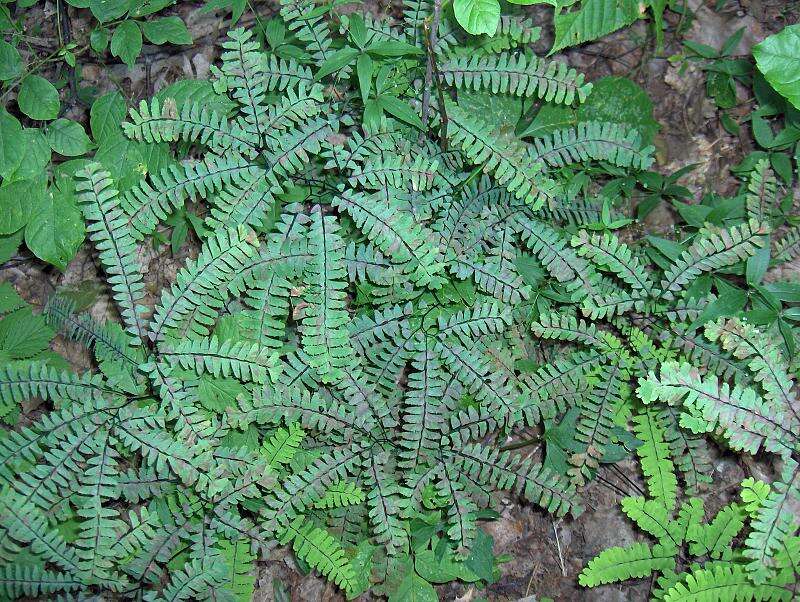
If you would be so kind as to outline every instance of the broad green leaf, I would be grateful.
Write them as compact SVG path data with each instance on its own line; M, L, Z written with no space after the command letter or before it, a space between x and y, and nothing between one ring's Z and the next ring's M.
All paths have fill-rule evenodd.
M40 129L34 128L24 128L21 133L25 151L22 156L22 160L13 173L13 179L26 179L33 178L42 174L49 163L51 158L51 149L46 138Z
M16 48L7 42L0 40L0 81L5 81L13 79L22 74L23 70L23 63L20 55Z
M324 61L313 78L318 81L324 77L341 69L347 65L361 53L358 49L350 47L344 47L334 53Z
M601 121L625 124L639 131L644 144L651 144L660 126L653 116L653 104L645 91L633 81L625 77L609 76L594 82L592 90L585 102L578 107L578 121Z
M103 23L117 19L125 14L128 10L131 4L130 0L88 0L88 7L99 22Z
M13 234L5 235L0 235L0 265L1 265L13 257L17 252L22 242L25 230L21 229Z
M176 16L171 16L149 21L142 21L141 26L142 32L147 39L154 44L161 45L166 43L186 45L192 43L192 37L182 19Z
M156 96L162 103L167 98L173 98L178 109L188 102L194 102L199 103L220 115L227 115L236 107L236 103L223 94L215 93L212 83L206 80L186 79L174 83L159 91Z
M40 314L33 314L29 307L24 307L0 320L0 350L13 359L24 359L29 358L45 350L55 333L45 322L44 317Z
M0 108L0 176L6 177L12 173L20 164L25 151L25 140L22 134L23 129L19 121L13 116L7 112L4 108Z
M32 208L28 223L25 229L25 241L28 248L39 258L64 271L85 238L85 228L81 212L77 205L72 182L64 182L64 189L52 185L40 199L38 205Z
M231 26L234 26L240 19L246 7L247 0L207 0L205 4L200 10L200 14L206 14L221 9L225 9L231 11Z
M247 394L247 391L241 383L235 379L221 378L216 378L206 375L200 378L198 389L198 397L202 406L209 410L214 412L223 413L229 408L235 408L237 404L236 399L238 395Z
M44 174L34 179L9 182L4 182L0 189L0 234L11 234L22 228L28 221L31 208L39 204L46 193L46 180Z
M556 130L572 127L576 124L576 115L573 108L555 104L545 103L540 108L531 122L522 132L517 135L521 138L526 137L538 137L545 136Z
M373 71L373 62L369 54L363 53L358 58L356 66L356 69L361 96L362 100L366 100L369 96Z
M630 24L643 15L646 5L638 0L584 0L580 5L579 9L568 12L555 12L554 21L556 31L554 43L550 55L564 48L597 39Z
M109 30L103 27L99 27L94 29L93 29L90 35L90 45L93 50L98 53L105 52L108 46L109 40Z
M139 181L145 170L145 159L142 153L142 144L124 137L120 136L105 139L98 148L95 158L106 169L110 172L115 182L117 189L123 191L129 189Z
M498 0L454 0L453 4L453 8L455 16L460 25L469 33L475 35L486 34L493 36L496 32L500 17L500 6Z
M90 126L93 138L97 144L101 144L105 141L113 137L122 137L122 130L120 126L126 115L126 104L124 99L118 91L113 91L102 96L95 100L90 109Z
M18 104L20 111L32 119L39 120L48 120L57 118L60 107L59 94L55 87L45 78L35 75L28 75L22 81L18 94Z
M396 97L387 95L380 97L379 102L381 108L398 119L422 130L424 127L420 118L407 102Z
M758 68L772 87L788 100L795 107L800 108L800 24L786 26L781 32L768 37L760 43L753 47L753 54Z
M371 44L367 47L367 51L385 57L396 57L410 55L415 55L424 54L421 49L405 42L388 40L379 40Z
M479 529L476 538L469 555L465 561L464 564L481 579L489 583L493 582L494 563L495 559L493 551L493 537Z
M112 55L118 57L127 65L132 68L142 49L142 33L138 24L134 21L125 21L116 28L111 40L111 51Z
M414 572L409 572L400 583L397 589L389 595L388 602L438 602L439 600L435 590L431 584Z
M129 12L129 16L138 17L145 16L157 13L165 8L176 4L177 0L132 0L132 6Z
M79 156L87 152L91 145L91 141L86 134L82 125L68 119L60 118L49 125L47 129L47 135L49 144L54 151L64 156L72 157Z

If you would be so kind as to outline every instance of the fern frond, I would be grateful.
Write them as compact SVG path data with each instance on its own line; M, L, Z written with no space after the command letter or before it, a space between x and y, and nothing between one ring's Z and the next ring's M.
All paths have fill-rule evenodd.
M46 570L36 565L6 564L0 568L0 594L8 599L16 599L22 597L39 598L43 596L49 596L63 591L70 592L79 589L82 585L80 580L63 573Z
M365 475L366 501L372 531L377 541L384 546L388 555L393 556L403 552L407 545L408 533L401 519L408 499L401 485L395 481L393 468L389 465L393 460L386 451L378 454L368 453L364 460L365 466Z
M535 161L529 155L526 147L518 140L504 138L498 134L492 132L490 128L478 118L469 114L459 106L451 101L446 101L445 107L448 117L447 138L453 146L459 148L473 164L482 166L483 171L493 175L498 183L502 185L518 199L523 200L530 205L532 210L540 208L546 200L553 196L554 186L551 180L542 174L542 164Z
M588 323L569 314L546 313L541 315L538 321L532 323L531 328L533 333L539 338L576 342L596 350L602 353L615 353L621 349L622 343L613 334L597 328L596 323Z
M212 588L222 583L225 578L225 565L217 558L205 556L207 557L190 559L181 569L171 572L171 579L169 583L163 590L160 598L167 602L179 602L185 600L196 600L202 594L206 593Z
M664 602L679 602L695 600L700 601L722 600L733 602L788 600L792 599L792 592L778 584L768 583L754 585L748 578L747 574L742 566L729 563L714 565L712 569L697 569L667 591L664 597Z
M347 212L366 235L377 247L391 258L392 262L400 265L418 286L436 289L441 287L444 280L439 274L444 266L440 259L439 249L428 242L432 237L413 219L412 215L389 203L380 202L374 196L346 191L344 195L337 197L332 201L334 206Z
M462 310L448 316L442 314L438 318L438 337L455 336L463 345L468 346L473 341L487 335L498 335L511 323L511 311L494 302L478 302L470 309Z
M543 222L523 216L515 216L515 220L520 226L522 239L525 245L539 260L548 273L560 282L565 283L572 290L574 295L584 296L594 290L597 284L597 275L584 259L580 258L568 245L568 239Z
M154 232L158 224L174 211L182 207L187 199L206 198L230 186L241 186L243 181L250 181L260 170L248 161L233 152L223 157L208 154L201 162L188 162L170 165L164 168L157 174L150 174L150 183L143 179L135 186L124 193L121 199L121 206L126 215L128 225L135 240L141 240L146 236Z
M617 166L641 170L645 170L652 166L654 146L645 147L637 130L616 123L604 122L579 122L575 128L558 130L545 136L534 138L531 156L535 162L544 162L551 168L557 168L577 163L583 163L593 160L607 162Z
M290 542L297 556L302 559L328 579L349 593L354 589L356 582L354 571L341 546L327 531L318 527L303 517L296 517L285 529L278 542L285 545Z
M320 65L333 53L329 49L331 42L330 32L328 22L323 18L324 14L317 10L312 0L281 0L280 14L290 31L305 45L315 64Z
M347 477L347 473L360 464L360 457L363 450L359 445L355 444L345 448L335 448L313 462L301 472L291 475L280 488L266 497L267 506L261 512L265 520L264 529L271 534L281 533L300 514L321 498L329 487Z
M119 196L107 171L102 171L99 163L92 163L77 173L76 188L80 205L86 220L89 236L98 251L99 258L107 275L115 300L119 306L127 331L133 335L132 344L140 344L143 339L145 328L142 316L145 308L140 304L144 296L144 287L141 270L136 253L136 244L120 204Z
M408 391L405 397L402 410L403 418L399 435L401 449L398 454L398 463L400 467L414 469L419 463L423 463L436 451L438 442L441 438L444 425L444 418L441 405L445 380L442 363L431 348L427 336L419 345L412 363L413 372L408 376Z
M48 561L64 569L68 574L75 575L79 574L79 566L80 560L73 547L68 546L61 534L56 530L51 528L45 515L37 508L29 504L20 503L17 495L9 491L5 491L0 497L0 526L15 540L21 543L30 545L32 551Z
M256 247L254 237L245 227L241 226L234 230L220 230L206 240L196 260L189 260L186 266L178 272L175 283L167 290L163 291L160 302L155 310L151 325L151 339L159 343L167 336L177 330L176 335L181 336L191 333L201 336L208 336L211 323L206 321L199 310L222 291L246 265L249 259L254 255Z
M650 407L633 417L635 435L644 443L636 450L640 460L641 467L645 477L650 496L664 505L668 510L672 510L675 506L677 498L677 480L670 457L670 449L665 440L665 430L656 411Z
M269 91L281 91L287 88L301 84L312 85L314 82L313 76L310 69L291 58L280 58L272 54L268 54L262 53L260 59L261 63L260 68L264 77L264 84Z
M572 238L571 245L577 248L577 254L587 258L598 266L611 272L635 289L648 293L652 291L654 285L649 275L637 257L633 254L628 246L620 242L616 236L608 232L600 233L591 233L585 230L581 230Z
M792 260L800 254L800 226L793 226L786 231L781 238L774 241L772 255L776 263L784 263Z
M367 190L378 190L387 187L403 190L424 191L429 189L433 184L438 166L436 159L432 161L420 155L410 161L398 155L386 155L371 159L360 165L355 166L348 181L349 185L354 188L359 186Z
M770 167L768 159L760 159L748 176L747 189L745 196L745 205L748 217L756 220L760 223L768 223L773 215L777 201L777 183L774 173Z
M549 512L561 516L569 512L575 516L581 513L582 509L578 501L574 486L542 465L535 464L528 458L523 460L507 451L502 452L474 443L446 452L451 463L475 481L494 490L508 490L519 494L529 501L540 506Z
M777 405L774 411L786 416L789 421L788 427L796 432L800 440L800 402L793 392L793 381L788 372L786 363L777 345L753 326L734 318L727 320L721 319L706 324L705 335L712 341L719 341L724 349L730 352L738 359L747 361L747 368L753 374L755 381L759 382L765 393L765 400Z
M800 506L800 465L791 458L784 465L780 479L774 483L772 489L761 504L751 522L751 531L745 542L744 555L752 561L747 566L748 573L753 582L762 585L768 581L774 563L774 557L780 550L787 539L796 533L799 527L797 519L796 509Z
M584 83L584 75L569 67L564 62L542 59L530 52L517 55L505 52L497 55L482 56L480 55L451 57L439 65L438 69L447 84L460 88L476 90L488 89L494 94L500 93L526 97L534 96L547 102L570 105L576 100L582 104L592 89L592 83Z
M613 547L603 550L598 556L591 560L578 577L579 584L585 587L595 587L599 585L637 578L643 578L657 571L664 571L673 570L676 565L675 557L678 551L674 546L658 544L652 547L644 543L637 542L625 548L621 547Z
M302 441L305 436L305 432L299 424L295 423L288 423L288 429L278 428L274 434L262 444L260 453L266 460L270 466L275 467L284 464L288 464L292 459L300 447Z
M661 366L660 378L652 373L645 379L641 379L637 391L639 398L648 403L657 399L672 404L679 402L698 412L704 422L703 428L710 432L721 426L732 448L755 454L762 445L769 451L788 456L796 444L796 435L788 430L782 417L766 412L764 403L754 390L736 385L732 390L727 383L720 383L714 375L701 376L697 368L689 364L670 361Z
M326 382L337 381L345 367L352 365L354 352L349 340L347 325L349 319L345 306L346 271L343 264L344 246L335 216L323 216L321 208L317 206L312 210L309 237L309 250L313 259L307 264L304 280L307 286L304 296L305 306L301 331L303 348L310 364Z
M571 479L578 484L584 484L598 465L611 441L615 415L622 403L623 387L626 376L622 367L618 364L601 366L598 376L598 382L580 404L581 409L575 428L575 440L581 445L580 450L572 455L568 460L573 467L568 470Z
M250 543L246 540L241 539L236 541L222 540L219 545L220 555L224 562L226 571L224 577L221 581L221 586L238 602L251 602L254 593L256 577L252 574L256 557L250 552Z
M163 345L159 355L173 365L179 365L186 369L193 370L199 375L210 374L216 377L227 377L232 376L244 382L266 383L268 379L275 381L279 367L273 350L241 341L219 340L215 337L201 339L176 341Z
M74 402L81 403L88 401L100 401L106 396L115 395L106 386L101 376L89 373L80 376L51 367L43 362L31 361L24 363L10 363L0 369L0 415L4 415L12 408L25 401L38 397L52 401L58 408Z
M207 147L217 155L223 155L231 151L253 158L258 154L258 135L250 132L236 122L229 123L226 119L211 111L202 104L190 102L181 105L180 110L173 99L166 98L163 105L154 97L149 106L146 101L141 101L138 109L130 109L130 122L123 122L122 126L125 135L132 139L152 143L185 141L200 144Z
M666 271L660 284L665 299L671 300L700 274L739 263L752 255L765 244L764 236L768 229L754 220L726 229L708 225L699 232L696 239L689 248L684 251L676 262Z
M221 70L224 75L232 96L240 105L240 109L249 128L261 138L269 134L265 125L267 83L265 74L261 69L262 61L259 43L254 39L251 31L240 28L228 31L228 38L222 42L222 66Z
M747 514L743 507L736 503L732 503L725 506L719 511L711 522L689 531L687 539L692 542L689 549L691 554L698 556L708 555L713 558L717 559L730 551L732 542L742 529L747 518Z
M323 497L315 502L314 507L322 509L340 508L353 505L362 504L366 498L365 492L356 483L349 481L341 481L330 486L326 491Z

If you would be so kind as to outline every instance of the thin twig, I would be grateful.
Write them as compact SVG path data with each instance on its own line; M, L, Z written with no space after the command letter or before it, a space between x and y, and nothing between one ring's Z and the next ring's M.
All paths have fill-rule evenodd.
M438 30L440 22L441 12L441 0L434 0L433 14L430 24L427 19L423 23L424 35L427 53L426 72L423 92L422 111L422 122L427 126L430 109L430 91L435 72L437 76L437 89L438 87L438 70L435 64L435 50L438 44ZM446 123L446 118L443 116L443 123ZM441 91L439 91L441 105ZM443 112L443 105L439 110Z
M567 572L563 555L559 537L556 525L556 522L551 520L557 546L558 558L562 573L562 576L567 577Z

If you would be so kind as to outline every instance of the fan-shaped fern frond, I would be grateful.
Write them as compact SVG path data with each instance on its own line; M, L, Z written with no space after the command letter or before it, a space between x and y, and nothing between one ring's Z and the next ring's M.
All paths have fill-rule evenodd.
M639 260L625 244L620 242L616 236L608 232L592 234L584 230L580 230L577 235L572 238L571 244L577 248L578 254L589 259L597 265L617 275L621 280L635 289L650 292L653 287L651 278Z
M777 201L777 181L767 159L760 159L748 176L747 188L745 203L748 217L756 220L760 223L768 223L773 215Z
M639 381L638 395L646 404L657 399L673 404L679 402L697 412L702 421L698 426L709 431L721 427L733 448L743 450L754 455L762 445L768 450L787 456L796 444L796 435L786 428L783 416L775 416L772 412L766 413L763 401L753 389L736 386L732 388L726 383L722 383L713 375L701 376L699 370L689 364L669 361L661 365L660 378L652 373L645 379Z
M222 540L219 545L221 557L225 562L226 573L221 582L221 587L231 594L236 602L251 602L254 593L256 577L251 574L254 568L253 561L257 558L251 553L249 541L244 540Z
M727 563L714 565L712 569L697 569L667 591L664 597L665 602L676 602L688 600L708 601L715 600L724 600L734 602L747 602L753 600L765 601L770 600L790 600L793 596L789 590L782 587L780 583L767 583L755 585L749 580L747 574L742 566Z
M543 466L533 463L529 458L523 460L506 451L502 452L474 443L448 452L449 461L476 482L490 488L514 491L534 503L557 515L562 516L568 512L577 516L583 510L576 498L575 489L562 478Z
M0 568L0 594L9 599L14 599L25 596L25 597L38 598L42 596L51 596L61 591L71 592L80 588L82 584L79 580L66 574L47 570L35 565L7 564Z
M658 415L651 407L633 417L635 434L643 443L637 450L650 496L664 505L668 510L672 510L675 506L677 498L677 480L672 462L670 458L670 449L665 440L664 427Z
M304 280L307 286L304 297L306 305L302 322L302 342L310 364L325 381L337 380L343 368L352 364L353 352L347 329L348 316L345 307L346 271L343 264L344 244L338 232L338 225L334 216L323 216L321 209L318 205L312 210L309 234L309 250L313 259L307 264Z
M149 182L142 180L134 187L124 193L120 202L128 220L128 225L135 239L140 240L153 232L158 224L174 211L182 207L187 199L206 198L226 187L237 185L254 177L260 170L237 154L229 154L223 158L208 154L201 162L168 165L157 174L151 174Z

